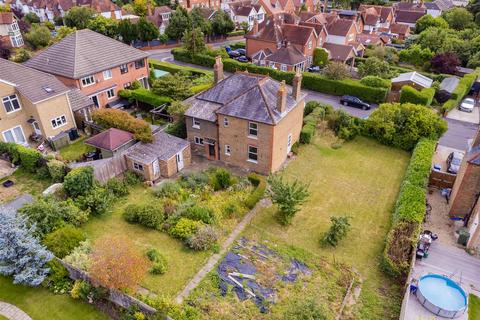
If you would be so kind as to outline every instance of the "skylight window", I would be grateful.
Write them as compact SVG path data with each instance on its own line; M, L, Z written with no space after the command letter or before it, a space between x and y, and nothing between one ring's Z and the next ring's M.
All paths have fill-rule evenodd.
M41 87L43 88L45 92L50 93L54 92L55 91L51 88L47 86L43 86L45 87Z

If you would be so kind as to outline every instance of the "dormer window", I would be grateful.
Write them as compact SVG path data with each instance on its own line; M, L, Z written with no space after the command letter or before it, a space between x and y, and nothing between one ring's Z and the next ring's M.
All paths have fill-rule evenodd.
M93 75L88 75L90 76L87 76L81 79L82 87L86 87L94 84L95 83L95 79Z

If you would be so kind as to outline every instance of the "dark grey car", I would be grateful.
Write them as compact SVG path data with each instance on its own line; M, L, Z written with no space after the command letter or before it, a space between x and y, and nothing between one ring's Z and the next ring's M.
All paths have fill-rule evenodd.
M460 168L464 154L460 152L454 152L450 153L446 161L447 165L447 172L455 174L457 174Z

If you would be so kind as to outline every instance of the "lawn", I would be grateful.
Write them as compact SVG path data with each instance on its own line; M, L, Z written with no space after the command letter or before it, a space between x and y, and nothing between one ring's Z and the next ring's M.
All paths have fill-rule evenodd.
M93 320L108 319L108 317L96 309L92 306L78 300L74 300L67 295L56 295L41 287L34 288L18 285L13 285L11 279L6 277L0 276L0 301L8 302L20 308L35 320L65 319L74 320L78 319L87 320Z
M90 146L84 144L84 139L85 141L86 137L83 137L72 143L60 149L60 154L63 160L68 161L72 161L81 160L84 154L86 153L94 150L94 148Z
M468 300L469 298L468 305L468 320L476 320L480 319L480 299L478 296L471 294L470 294Z
M48 179L40 179L36 174L25 171L22 167L19 167L12 175L1 180L0 179L0 183L4 181L10 179L16 183L11 187L7 188L0 186L0 203L2 203L10 201L24 193L28 193L34 196L40 195L47 187L51 185L51 181Z
M409 158L409 153L381 145L373 140L361 137L352 142L345 143L342 148L334 150L330 146L332 138L317 136L314 144L301 147L299 156L289 164L282 174L289 179L297 178L310 184L311 196L287 228L282 226L276 220L274 207L266 208L258 214L244 234L249 237L259 237L287 243L304 249L315 254L346 263L356 269L364 280L360 297L353 311L354 319L398 319L401 301L401 290L380 271L379 260L390 224L392 210ZM321 236L330 227L330 216L347 215L351 217L352 228L347 236L336 249L321 247L320 242Z

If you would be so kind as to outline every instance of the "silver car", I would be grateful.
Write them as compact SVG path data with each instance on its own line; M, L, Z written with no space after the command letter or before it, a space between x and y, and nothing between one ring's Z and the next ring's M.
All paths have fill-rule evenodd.
M472 112L475 105L475 103L474 99L470 98L467 98L463 100L459 108L461 111Z
M460 168L464 154L461 152L454 152L450 153L446 161L447 165L447 171L450 173L457 174Z

